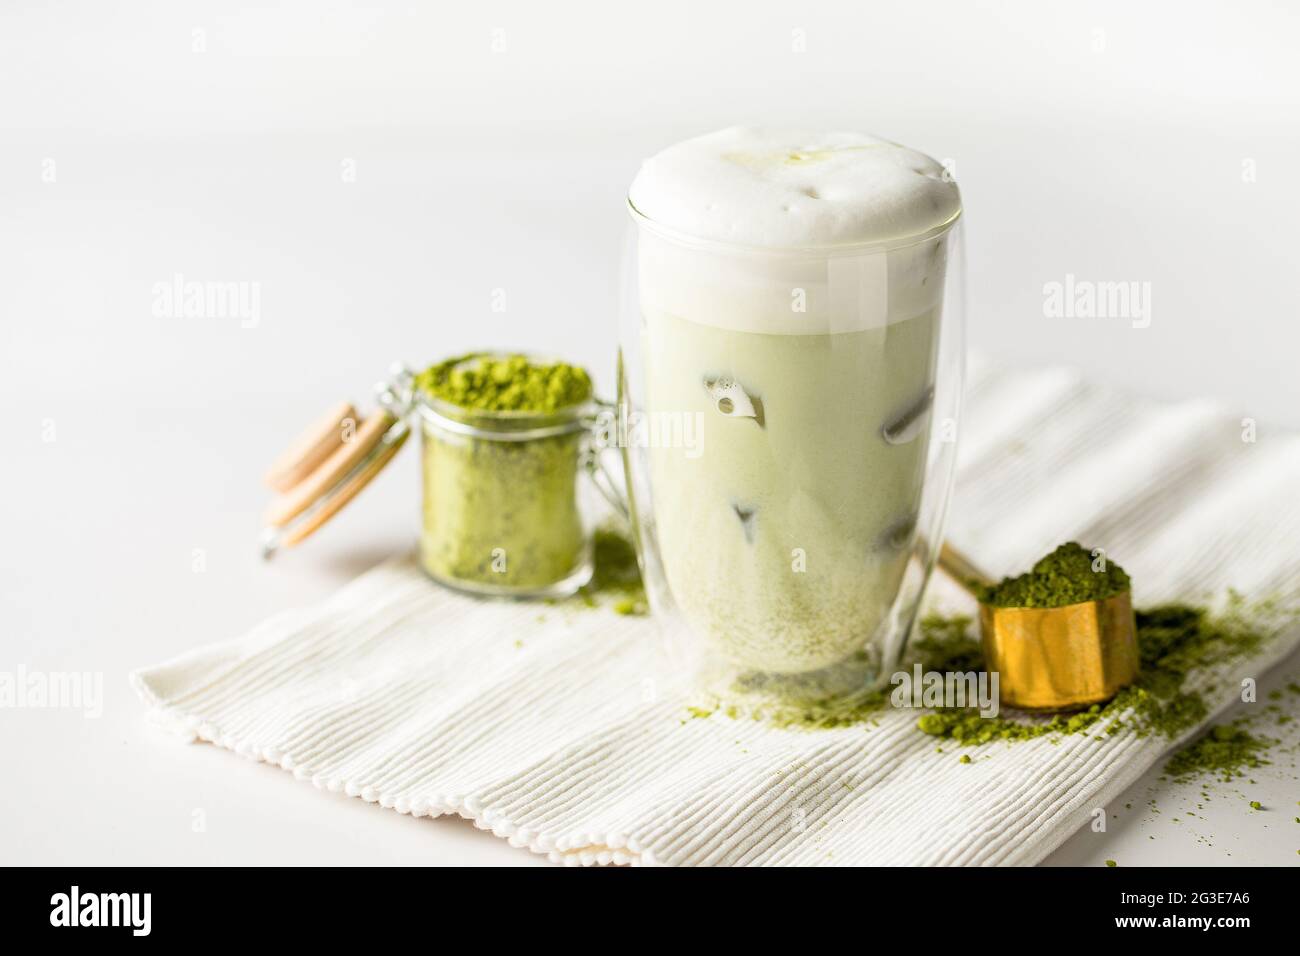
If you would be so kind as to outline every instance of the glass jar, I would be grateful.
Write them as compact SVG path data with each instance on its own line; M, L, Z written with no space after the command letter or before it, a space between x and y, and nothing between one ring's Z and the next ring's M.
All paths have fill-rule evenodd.
M305 541L354 499L400 450L418 420L422 440L423 508L418 550L420 565L431 578L449 587L481 595L549 598L571 595L588 582L593 574L594 504L592 488L582 477L588 472L607 497L615 497L611 478L594 459L599 403L591 396L548 412L492 411L462 407L425 392L410 369L398 364L374 389L381 409L363 419L349 402L340 403L298 437L272 467L266 482L279 493L267 509L261 549L265 558ZM454 373L470 363L493 359L554 366L524 355L477 353L442 364Z
M786 249L756 248L693 238L651 221L628 202L632 221L625 255L618 385L619 417L633 423L621 443L629 509L653 615L667 636L675 658L711 681L823 697L851 694L886 681L901 656L939 547L955 461L956 429L964 359L959 215L924 233L888 243Z
M401 368L379 392L380 402L397 416L418 415L422 440L423 507L419 549L420 566L435 580L452 588L477 594L522 597L556 597L571 594L587 583L592 574L593 511L589 492L582 482L583 462L590 452L594 403L590 400L552 412L486 411L460 407L416 389L412 372Z

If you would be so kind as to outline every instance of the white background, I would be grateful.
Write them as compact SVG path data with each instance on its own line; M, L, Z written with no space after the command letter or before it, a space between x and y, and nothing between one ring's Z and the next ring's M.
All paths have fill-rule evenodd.
M0 537L0 667L104 672L105 714L96 721L62 711L0 710L0 846L8 862L531 862L530 856L456 821L415 821L346 798L313 792L284 774L205 747L182 748L150 730L124 679L129 669L238 633L277 610L313 601L414 538L418 506L414 455L407 455L311 546L266 566L255 555L263 468L299 427L339 397L361 402L392 360L421 363L485 344L561 352L610 382L625 191L641 158L685 136L736 123L804 124L871 131L952 161L966 202L971 344L1011 362L1072 364L1141 395L1215 397L1266 427L1300 426L1296 215L1300 210L1300 15L1283 3L688 3L296 4L239 11L234 3L6 4L0 18L0 394L6 414ZM1291 817L1247 813L1226 793L1200 841L1189 828L1128 813L1109 835L1078 835L1052 862L1295 862ZM1044 317L1042 286L1066 278L1152 283L1152 323ZM188 280L258 283L258 323L154 316L153 287L180 274ZM1294 804L1294 774L1260 777L1259 799ZM506 311L491 311L494 289L505 290ZM1166 807L1192 796L1160 788ZM204 811L207 832L192 832L194 810ZM1131 792L1142 808L1150 779Z

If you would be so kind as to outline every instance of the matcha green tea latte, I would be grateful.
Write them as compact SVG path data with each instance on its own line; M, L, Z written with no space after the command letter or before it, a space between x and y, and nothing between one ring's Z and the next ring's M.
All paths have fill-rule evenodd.
M447 360L428 368L414 379L423 431L424 517L419 556L424 570L438 582L476 593L527 596L556 596L571 593L588 581L592 573L591 528L581 500L579 484L592 392L591 382L585 370L560 362L544 362L524 356L477 353Z
M736 676L771 687L816 683L852 694L892 671L912 623L930 567L929 542L938 542L951 473L961 372L960 297L949 263L959 248L960 192L939 162L875 136L843 131L730 128L671 146L645 162L628 194L634 241L629 244L619 403L654 424L678 422L702 439L694 444L651 441L630 447L623 458L650 602L676 656L709 686Z

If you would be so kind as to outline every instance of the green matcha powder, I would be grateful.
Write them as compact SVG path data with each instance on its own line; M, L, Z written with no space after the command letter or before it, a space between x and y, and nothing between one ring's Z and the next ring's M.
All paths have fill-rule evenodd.
M1077 543L1069 542L1040 559L1029 572L1019 576L1007 578L995 585L981 589L980 598L984 603L998 607L1050 608L1109 598L1131 588L1130 578L1123 569L1100 554L1096 557Z
M1222 613L1212 615L1207 609L1184 604L1167 604L1136 613L1137 635L1142 670L1138 680L1107 703L1074 713L1045 716L1013 712L995 717L982 717L976 709L953 708L928 711L918 718L916 728L942 745L949 743L964 747L1090 733L1107 737L1130 730L1140 736L1176 737L1204 719L1210 708L1202 694L1187 686L1188 678L1200 669L1252 656L1277 633L1278 610L1265 606L1251 608L1235 593ZM888 707L891 688L885 687L850 700L822 699L767 701L756 707L717 700L711 705L690 707L689 716L699 718L721 713L734 718L746 717L789 728L814 729L874 724ZM902 668L919 663L924 671L963 672L983 670L983 654L969 617L932 615L923 619ZM1216 752L1227 762L1248 751L1253 742L1235 733ZM1184 762L1175 773L1192 766Z
M538 363L523 355L498 355L487 353L473 353L434 364L416 377L416 386L428 395L465 410L493 412L553 413L586 402L592 394L592 385L586 370L562 362Z

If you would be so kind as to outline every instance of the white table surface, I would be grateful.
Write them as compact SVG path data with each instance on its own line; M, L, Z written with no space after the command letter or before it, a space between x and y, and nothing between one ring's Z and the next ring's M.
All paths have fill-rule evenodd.
M624 191L641 157L682 136L740 120L863 126L956 162L968 215L970 341L987 352L1031 363L1066 362L1144 395L1213 396L1267 427L1300 427L1294 222L1300 205L1296 15L1259 3L1190 8L1178 23L1111 3L1046 12L1030 3L913 14L763 3L728 6L731 15L668 4L629 38L603 4L557 19L508 5L486 21L467 8L441 14L379 4L329 14L224 12L222 5L143 5L113 20L91 3L58 20L34 8L0 14L0 86L15 92L0 129L0 397L7 412L0 526L0 668L103 673L103 716L44 709L0 709L0 859L28 863L396 863L527 864L541 861L459 820L417 820L302 784L283 772L204 746L182 746L151 728L125 679L130 669L239 633L276 611L313 602L414 539L418 510L417 457L408 452L310 546L266 565L256 553L262 470L289 436L335 399L362 400L393 359L420 364L480 344L559 351L611 381ZM1144 778L1117 805L1105 834L1083 830L1049 859L1049 864L1296 863L1300 837L1294 756L1238 787L1219 785L1195 822L1180 815L1201 792ZM1065 277L1152 282L1153 323L1044 318L1041 287ZM179 273L190 279L260 283L259 322L155 317L152 288ZM1263 685L1297 677L1295 655ZM792 29L806 30L808 53L791 54ZM506 312L491 311L492 289L506 289ZM489 49L495 27L506 30L506 52ZM1300 697L1281 702L1300 717Z

